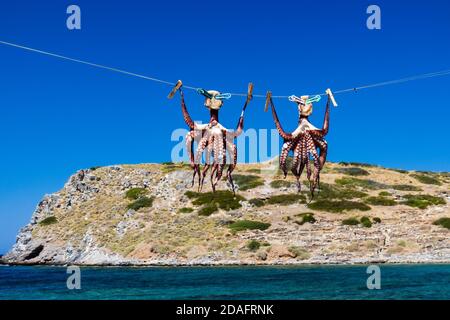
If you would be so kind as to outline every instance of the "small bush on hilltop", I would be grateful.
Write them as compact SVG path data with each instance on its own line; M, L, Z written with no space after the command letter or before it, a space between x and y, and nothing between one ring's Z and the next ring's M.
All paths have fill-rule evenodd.
M51 217L48 217L39 222L40 225L45 226L57 223L57 218L53 216L49 216Z
M133 202L129 204L128 204L127 208L130 209L137 211L138 210L141 208L148 207L152 207L154 199L154 197L146 197L144 196Z
M247 230L265 230L269 228L271 224L257 221L247 220L238 220L228 225L228 226L232 231L237 232Z
M126 191L125 197L130 200L136 200L143 196L147 193L147 190L143 188L133 188Z
M434 225L438 225L450 230L450 218L446 217L442 218L441 218L433 222Z
M251 251L256 251L260 248L261 244L261 243L255 240L251 240L247 243L246 247Z

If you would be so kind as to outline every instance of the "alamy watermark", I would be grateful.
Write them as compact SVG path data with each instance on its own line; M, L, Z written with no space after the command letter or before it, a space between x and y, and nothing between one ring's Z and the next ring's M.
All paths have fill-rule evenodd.
M80 30L81 28L81 10L79 6L77 5L69 5L67 8L66 13L70 15L66 18L66 25L69 30Z
M72 290L80 290L81 288L81 272L80 267L76 266L70 266L68 267L67 268L66 273L70 275L67 279L66 283L67 289Z
M379 6L377 5L371 5L367 7L366 13L370 16L367 18L366 25L369 30L380 30L381 28L381 10Z
M366 284L368 289L371 290L377 289L381 289L381 270L379 266L375 265L371 265L367 267L366 273L370 275L367 280Z
M236 145L237 149L237 161L240 163L249 163L264 162L269 160L278 155L281 147L278 131L275 129L255 129L252 128L245 130L235 139L232 132L226 135L224 138L231 143ZM171 151L171 162L188 162L189 160L188 151L186 145L186 137L189 132L187 129L181 128L174 130L171 135L171 141L176 142ZM194 144L193 153L196 154L198 145L203 135L199 134L194 137ZM226 156L226 162L228 163L232 162L231 156ZM226 148L229 155L229 144ZM201 159L197 159L199 163ZM203 160L205 160L203 155Z

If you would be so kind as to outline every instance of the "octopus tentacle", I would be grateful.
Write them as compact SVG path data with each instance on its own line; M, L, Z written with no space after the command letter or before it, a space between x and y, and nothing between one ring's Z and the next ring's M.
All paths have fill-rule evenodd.
M322 128L322 136L326 136L328 133L329 127L330 109L330 96L328 96L328 98L326 106L326 111L324 116L324 120Z
M193 150L194 146L195 132L196 131L192 130L186 135L186 148L190 162L191 168L194 169L193 175L192 178L191 187L195 186L194 185L196 170L195 171L196 166L194 160L194 152Z
M228 132L228 134L232 133L233 138L235 138L241 135L243 131L244 125L244 118L242 114L239 119L237 127L235 131L233 132Z
M226 164L226 152L225 137L222 137L221 142L220 140L219 159L220 163L218 164L218 168L214 185L215 185L215 187L222 177L224 168Z
M330 107L329 105L330 103L330 97L328 97L325 114L324 116L324 120L323 124L322 129L316 130L309 130L310 134L317 136L321 138L325 137L328 133L329 129Z
M208 142L206 150L205 159L205 164L204 168L202 172L202 176L200 186L200 192L202 189L204 184L204 180L207 173L211 165L211 155L213 151L212 149L213 145L213 137L211 134L208 139Z
M185 138L186 141L185 141L187 153L190 161L191 167L193 167L194 163L193 147L194 141L194 136L195 134L193 130L189 132L188 132Z
M314 142L311 136L307 133L306 134L306 141L308 149L309 154L313 157L314 161L314 170L312 178L313 179L309 181L310 183L310 188L311 196L314 197L314 191L317 185L317 183L321 167L320 168L319 156L318 156Z
M291 150L293 143L292 141L285 141L283 145L282 149L280 153L279 160L279 167L282 171L284 175L284 178L286 178L287 174L287 160L290 149Z
M302 162L302 147L301 138L298 143L295 145L294 150L293 160L292 163L291 170L295 177L296 177L298 193L299 192L301 191L301 186L299 169Z
M211 182L211 186L214 193L215 191L214 175L216 174L216 173L218 169L218 165L217 163L213 163L213 165L210 177Z
M180 88L181 101L181 105L183 116L185 122L191 130L193 130L195 126L195 124L190 115L187 109L184 98L184 94L182 90Z
M219 144L219 136L215 135L214 134L213 145L213 159L214 157L213 163L213 167L211 173L210 179L211 181L211 186L214 193L215 191L215 187L216 185L214 181L215 174L217 174L219 163L219 155L220 151Z
M194 177L197 172L198 176L198 180L199 185L198 187L198 191L200 191L201 187L201 176L200 167L201 159L203 152L208 145L209 136L208 134L204 136L203 136L199 143L197 148L195 160L194 175Z
M305 163L306 164L304 160L301 160L300 163L298 171L299 178L300 177L305 167ZM298 187L298 192L302 191L301 190L301 182L299 182Z
M227 170L227 178L229 183L230 183L233 193L234 195L235 193L235 187L234 182L232 177L232 173L234 170L236 166L237 162L237 147L233 142L233 141L226 140L226 147L230 155L230 160L231 160Z
M328 147L328 143L325 140L317 138L313 136L312 137L316 147L319 149L319 157L320 169L322 169L326 161Z
M210 163L206 163L204 166L203 171L202 169L201 179L199 187L199 191L203 191L202 190L204 184L204 180L206 175L208 171L211 166L211 164Z
M307 145L307 141L305 135L302 135L301 141L302 145L302 153L301 158L302 158L307 171L307 179L310 180L311 172L310 166L309 163L309 158Z
M280 122L275 109L272 99L270 97L270 102L272 113L272 114L275 124L280 136L286 141L287 140L292 140L293 137L291 133L286 133L283 129Z

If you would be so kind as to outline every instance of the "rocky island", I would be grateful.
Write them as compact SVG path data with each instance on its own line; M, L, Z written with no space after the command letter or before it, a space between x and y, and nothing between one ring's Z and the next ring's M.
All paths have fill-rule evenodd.
M189 165L172 163L156 164L120 165L81 170L74 174L60 191L44 196L33 214L29 223L19 231L16 244L2 259L6 264L97 265L254 265L389 263L450 263L450 240L449 173L419 172L389 169L371 165L355 163L327 163L321 176L320 191L312 200L307 183L303 183L302 192L298 193L293 176L284 179L275 160L265 163L239 165L233 176L239 189L234 197L225 180L219 182L217 193L212 193L207 180L202 192L190 187L192 174Z

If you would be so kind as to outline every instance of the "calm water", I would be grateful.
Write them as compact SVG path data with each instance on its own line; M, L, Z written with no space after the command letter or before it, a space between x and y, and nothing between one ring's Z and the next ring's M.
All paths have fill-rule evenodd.
M381 290L368 290L366 286L367 275L365 266L317 266L295 267L197 267L99 268L81 268L81 290L68 290L66 286L66 269L62 267L18 267L0 266L0 299L216 299L450 299L450 265L381 265Z

